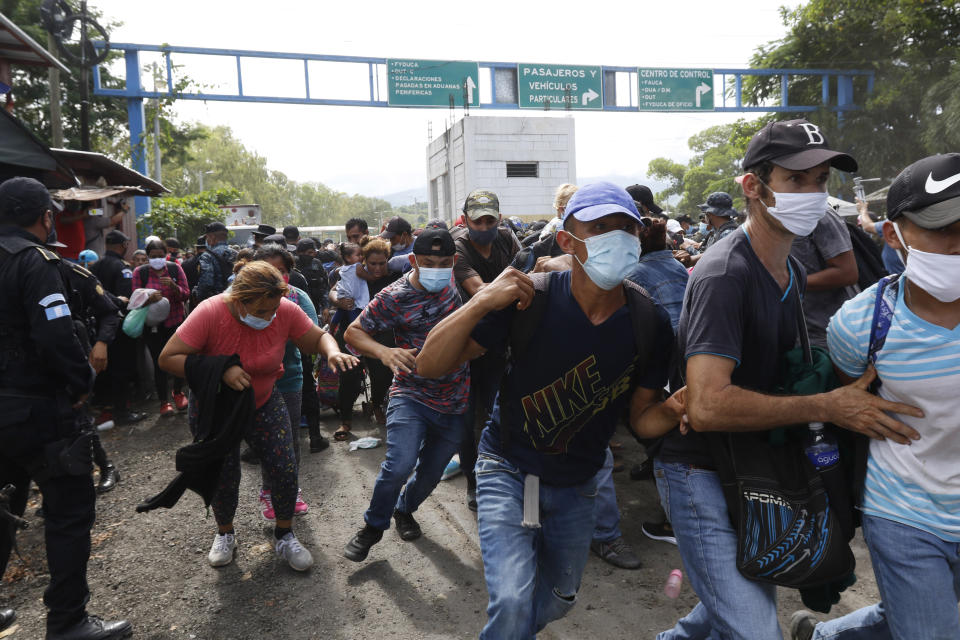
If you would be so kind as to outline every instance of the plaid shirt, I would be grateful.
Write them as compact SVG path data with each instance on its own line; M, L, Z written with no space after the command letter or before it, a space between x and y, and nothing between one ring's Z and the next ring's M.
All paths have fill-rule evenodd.
M132 280L133 288L146 288L158 290L166 298L170 301L170 312L163 324L164 327L173 328L179 327L185 319L185 309L184 302L190 298L190 290L185 273L178 264L174 263L174 286L163 286L160 282L160 277L170 277L166 267L159 274L147 265L142 265L135 270ZM142 286L142 270L146 271L147 275L146 286Z

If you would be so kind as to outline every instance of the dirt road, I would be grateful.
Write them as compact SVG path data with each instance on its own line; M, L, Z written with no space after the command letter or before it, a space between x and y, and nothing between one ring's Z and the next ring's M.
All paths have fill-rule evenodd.
M137 514L133 508L143 498L159 491L173 476L173 452L190 439L183 415L161 420L154 415L139 425L105 432L102 439L123 475L119 488L99 499L89 571L91 590L90 611L106 618L127 617L134 625L136 639L357 639L361 638L418 639L476 638L485 621L486 593L474 514L465 507L465 478L444 481L416 514L425 535L415 542L402 542L391 528L361 565L342 558L342 548L361 522L385 448L349 452L346 443L333 443L326 452L304 455L300 483L311 510L294 524L299 537L315 556L315 567L300 575L275 558L270 530L257 512L258 468L244 463L240 505L236 520L240 552L234 565L213 570L205 561L216 527L197 496L189 492L174 509ZM638 571L618 570L591 556L576 606L568 617L553 624L538 637L550 640L653 638L690 610L698 600L686 582L679 598L671 601L662 592L669 571L681 565L676 547L644 538L639 523L652 514L656 493L652 483L630 481L627 471L615 474L625 536L643 558L644 566ZM10 639L33 640L44 637L42 593L47 581L41 522L33 504L28 511L31 528L20 537L26 563L13 558L0 593L0 605L17 608L19 619ZM859 583L846 592L833 617L877 600L877 593L865 547L857 540ZM642 451L626 433L618 435L627 467L643 459ZM801 604L796 592L781 590L780 608L782 625ZM358 415L353 429L357 436L382 434ZM336 425L333 414L325 411L323 428L329 434Z

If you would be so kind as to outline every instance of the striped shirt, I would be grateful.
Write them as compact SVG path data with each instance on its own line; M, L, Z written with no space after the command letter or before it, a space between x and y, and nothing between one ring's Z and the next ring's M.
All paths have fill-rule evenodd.
M871 440L862 509L864 513L888 519L921 529L949 542L960 542L960 392L960 325L951 330L930 323L916 316L904 302L905 278L900 281L893 319L885 344L878 354L876 368L882 384L880 394L883 398L919 407L924 413L924 419L896 414L896 418L917 430L922 437L908 446L888 440ZM833 363L848 376L859 377L867 368L870 336L877 284L845 303L831 320L828 329L828 345Z

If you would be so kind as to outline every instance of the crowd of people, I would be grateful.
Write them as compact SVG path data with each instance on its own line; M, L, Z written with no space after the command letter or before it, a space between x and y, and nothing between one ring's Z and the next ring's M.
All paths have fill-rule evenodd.
M560 185L554 203L556 217L531 224L502 217L496 192L474 189L453 225L436 219L419 228L395 216L376 233L359 217L345 222L344 243L301 237L297 227L258 226L248 247L234 246L224 223L212 221L192 247L151 236L127 263L130 239L115 228L104 233L102 249L58 257L54 205L42 184L25 177L0 184L0 484L17 486L8 511L22 516L32 479L41 491L49 565L47 639L127 638L133 627L86 614L86 570L95 497L119 483L122 461L110 462L97 430L144 419L141 401L149 392L162 418L184 412L196 441L177 454L180 477L138 510L171 505L190 487L212 508L217 528L206 562L214 568L231 564L239 547L233 520L240 500L241 460L260 465L259 513L273 524L276 554L297 572L310 569L314 557L294 533L295 516L308 512L311 488L299 484L301 425L307 429L310 455L330 448L319 419L324 405L337 413L334 442L351 441L355 406L362 393L371 418L385 429L386 450L359 530L344 541L343 557L363 563L393 523L402 542L425 535L414 514L454 465L467 477L464 505L476 513L488 599L483 639L529 639L574 607L590 552L619 569L637 569L643 561L624 538L613 477L616 428L623 426L644 445L648 459L631 470L631 478L655 481L662 509L638 524L646 536L676 545L699 604L657 639L780 638L775 576L757 577L744 568L751 535L730 499L729 460L817 433L854 444L832 450L853 500L849 513L829 490L830 509L861 524L882 601L826 622L804 609L790 619L791 638L960 638L960 529L957 418L953 389L960 374L960 153L931 156L906 167L890 186L885 220L877 220L860 202L859 226L845 221L827 203L831 171L856 172L855 158L830 148L823 130L807 120L771 122L752 138L741 164L742 211L729 193L710 193L697 216L668 217L647 185ZM785 392L784 377L798 344L808 366L820 365L817 388ZM862 233L879 236L885 273L871 273ZM0 526L0 575L10 554L11 533ZM801 458L812 477L828 477L816 458ZM837 596L851 582L829 581ZM0 629L16 614L2 610Z

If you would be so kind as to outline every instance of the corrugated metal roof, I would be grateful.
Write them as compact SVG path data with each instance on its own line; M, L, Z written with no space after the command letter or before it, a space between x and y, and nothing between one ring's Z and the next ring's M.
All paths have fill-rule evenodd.
M0 13L0 59L5 59L14 63L38 65L49 67L53 66L69 74L70 70L54 56L13 23L9 18Z
M89 183L90 179L96 180L101 177L106 181L105 186L117 186L122 185L138 187L147 195L158 196L170 192L163 185L138 172L115 161L100 153L55 148L50 150L59 162L69 167L84 182Z

